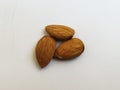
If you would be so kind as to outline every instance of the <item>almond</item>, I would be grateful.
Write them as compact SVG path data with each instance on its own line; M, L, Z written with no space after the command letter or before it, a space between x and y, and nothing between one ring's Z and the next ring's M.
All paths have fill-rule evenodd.
M39 65L40 63L41 68L42 68L48 65L52 58L54 54L56 46L56 41L52 38L49 36L44 36L43 38L39 40L37 45L36 48L36 57L38 61Z
M75 32L73 29L67 26L61 25L49 25L45 27L45 29L48 33L49 34L53 37L58 40L67 40L72 38Z
M73 39L66 41L61 44L60 43L60 47L59 45L55 52L55 57L59 59L63 59L61 60L66 59L71 59L76 57L80 55L84 50L84 46L83 42L79 39L77 38L73 38Z

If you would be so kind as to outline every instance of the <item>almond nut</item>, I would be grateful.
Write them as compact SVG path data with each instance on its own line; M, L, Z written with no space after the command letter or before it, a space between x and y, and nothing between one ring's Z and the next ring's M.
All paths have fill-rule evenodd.
M53 37L58 40L67 40L72 38L75 32L73 29L67 26L61 25L48 25L48 27L47 25L45 29L48 33L49 34Z
M41 68L42 68L48 65L52 58L54 54L56 46L56 41L52 38L49 36L44 36L43 38L39 40L37 45L36 48L36 57L38 61L39 65L40 63Z
M80 39L76 38L72 38L71 40L66 41L59 45L60 46L56 49L54 57L59 59L63 59L61 60L66 59L71 59L76 57L80 55L84 50L84 45L82 41Z

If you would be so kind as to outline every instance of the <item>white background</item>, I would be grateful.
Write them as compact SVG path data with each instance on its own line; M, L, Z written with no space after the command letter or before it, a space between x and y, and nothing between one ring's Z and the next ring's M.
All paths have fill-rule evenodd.
M0 90L120 90L120 0L0 0ZM45 34L44 27L49 24L61 24L69 26L75 29L76 33L74 37L78 37L84 41L86 47L84 53L79 57L73 60L69 61L60 61L52 60L46 68L42 69L37 64L34 52L35 47L38 40Z

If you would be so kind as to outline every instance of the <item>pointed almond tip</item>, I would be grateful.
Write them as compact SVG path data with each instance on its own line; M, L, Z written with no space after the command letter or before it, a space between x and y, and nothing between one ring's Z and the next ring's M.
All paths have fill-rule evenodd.
M41 68L43 68L47 66L48 65L40 65Z
M39 67L44 68L46 66L41 66Z

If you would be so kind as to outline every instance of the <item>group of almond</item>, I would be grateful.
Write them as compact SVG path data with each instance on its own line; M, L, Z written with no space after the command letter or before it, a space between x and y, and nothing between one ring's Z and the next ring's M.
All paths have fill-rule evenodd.
M84 50L84 44L80 39L76 38L72 38L75 33L75 30L67 26L61 25L49 25L45 27L46 32L51 36L49 36L47 35L42 37L38 42L36 48L36 57L38 61L38 62L41 67L42 68L48 65L52 58L54 58L62 60L67 60L72 59L80 55L81 55L81 54ZM57 48L56 46L56 41L62 41L62 42Z

